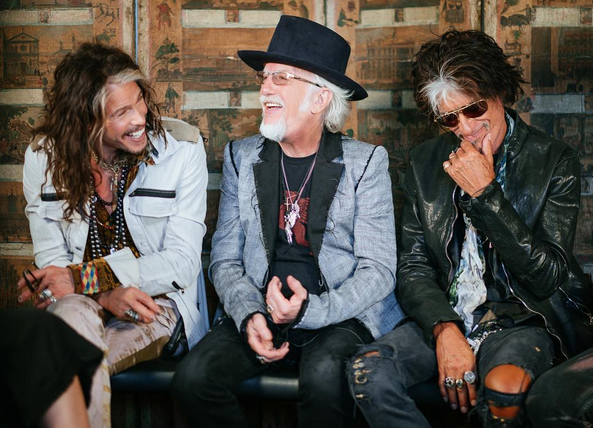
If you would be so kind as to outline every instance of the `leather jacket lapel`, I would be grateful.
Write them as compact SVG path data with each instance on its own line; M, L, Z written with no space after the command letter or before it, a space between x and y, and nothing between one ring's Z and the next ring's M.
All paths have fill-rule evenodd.
M312 177L310 196L309 214L307 229L308 239L317 264L318 258L321 248L329 210L334 198L344 167L343 163L335 163L331 161L337 157L342 156L343 152L342 147L342 138L340 134L333 134L326 131L322 137L316 163Z
M278 231L279 219L278 221L280 196L279 175L279 160L280 148L278 144L269 140L265 140L263 144L263 148L259 155L262 162L255 163L253 167L256 191L258 202L263 237L268 263L271 263L274 251L274 246Z

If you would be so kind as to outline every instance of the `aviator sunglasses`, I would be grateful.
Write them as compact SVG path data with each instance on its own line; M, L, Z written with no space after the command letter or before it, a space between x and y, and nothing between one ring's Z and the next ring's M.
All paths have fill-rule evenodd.
M485 114L488 110L488 105L486 100L482 99L477 101L473 102L455 110L448 112L438 116L433 120L439 124L439 125L450 128L456 127L459 123L459 114L461 113L467 118L475 119Z
M272 72L262 71L258 71L256 74L256 82L260 85L262 85L268 76L271 76L273 84L282 86L287 85L291 79L299 80L319 87L323 87L316 83L285 71Z

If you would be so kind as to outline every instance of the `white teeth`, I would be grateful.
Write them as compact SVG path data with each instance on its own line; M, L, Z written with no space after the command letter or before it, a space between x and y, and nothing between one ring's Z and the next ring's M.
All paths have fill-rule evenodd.
M282 105L278 103L273 103L269 102L271 103L265 103L266 107L270 108L271 107L282 107Z
M139 138L143 135L144 131L144 128L138 131L133 133L129 133L128 135L133 138L135 139Z

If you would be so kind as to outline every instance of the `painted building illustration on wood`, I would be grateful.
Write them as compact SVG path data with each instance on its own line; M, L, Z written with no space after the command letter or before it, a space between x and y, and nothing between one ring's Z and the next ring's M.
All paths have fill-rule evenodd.
M396 208L402 208L401 181L406 171L409 151L440 131L415 110L409 73L411 59L421 45L449 28L482 30L493 36L513 62L523 68L527 81L525 96L515 107L527 122L575 147L583 164L581 210L574 250L586 271L593 272L593 62L593 3L589 0L496 0L490 3L467 0L140 0L137 9L133 0L9 0L0 4L0 69L0 289L13 282L25 262L31 260L32 250L21 187L23 155L28 143L28 129L37 122L43 105L43 93L51 85L53 71L64 55L88 40L120 46L137 58L140 65L152 79L164 115L179 118L198 126L205 139L211 182L207 220L208 232L204 247L207 251L215 222L224 144L257 133L262 114L253 71L238 59L237 49L265 50L280 16L287 14L310 18L335 30L350 42L352 53L347 73L369 90L369 98L355 104L343 132L371 143L383 145L388 150Z
M22 32L8 39L4 38L3 63L3 80L15 82L22 81L25 76L37 76L39 73L39 39Z

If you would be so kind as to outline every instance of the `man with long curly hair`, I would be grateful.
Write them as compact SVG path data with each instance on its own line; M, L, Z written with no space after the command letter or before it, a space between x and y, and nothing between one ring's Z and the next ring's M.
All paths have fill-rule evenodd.
M105 357L93 380L89 413L92 427L110 427L110 376L139 362L158 357L173 332L183 328L190 348L207 332L208 323L201 269L201 250L205 227L207 173L205 150L197 129L180 121L161 119L151 87L130 56L117 48L87 43L65 57L55 71L55 82L48 94L44 117L34 133L44 137L25 152L24 189L37 269L25 272L18 285L20 302L33 298L35 307L49 310L64 319L83 336L104 351Z
M491 37L479 31L451 31L423 45L412 61L414 96L419 109L448 131L412 150L404 185L405 194L396 293L409 319L377 342L360 350L352 362L350 382L356 401L372 427L430 427L407 393L407 387L437 376L441 397L453 408L465 413L474 405L485 427L525 427L525 396L533 381L551 366L553 359L570 357L591 345L592 338L589 294L582 273L572 253L580 198L580 166L577 153L570 147L527 125L511 107L523 93L521 71L512 64Z

